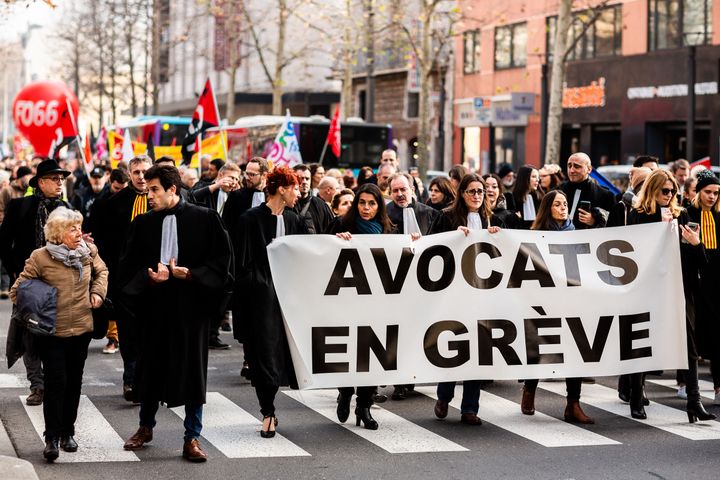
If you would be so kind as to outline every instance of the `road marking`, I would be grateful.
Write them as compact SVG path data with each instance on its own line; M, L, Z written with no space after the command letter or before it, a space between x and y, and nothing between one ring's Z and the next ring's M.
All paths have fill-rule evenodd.
M81 395L75 428L76 432L75 438L79 446L78 451L74 453L68 453L61 451L56 463L107 462L117 462L140 461L134 452L123 450L124 441L112 427L100 412L85 395ZM28 406L24 403L27 396L19 397L39 437L44 440L43 433L44 429L43 406Z
M617 415L634 420L645 425L651 426L691 440L703 440L720 439L720 423L715 421L701 422L690 424L684 411L673 408L654 402L645 407L648 419L644 420L631 419L629 405L618 400L616 389L596 384L594 385L583 385L581 402ZM555 383L541 382L539 388L564 396L565 392L565 383Z
M30 383L27 379L25 374L16 374L4 373L0 375L0 388L30 388Z
M482 420L515 434L546 447L561 447L607 445L616 445L621 443L585 429L568 423L537 411L531 416L522 414L519 404L484 391L480 395L480 410L478 414ZM415 391L437 400L436 387L424 386L422 387L415 387ZM454 398L449 404L460 411L461 407L462 389L458 386Z
M207 441L229 458L254 458L311 456L307 452L284 437L278 432L273 439L265 439L260 436L262 422L251 414L241 408L218 392L208 392L203 410L202 421L203 426L202 435ZM176 407L171 410L183 420L185 415L184 407Z
M714 400L714 390L713 383L708 381L703 380L699 380L700 393L701 397L708 398L706 399ZM677 393L677 388L678 388L676 380L666 379L646 379L646 383L647 382L674 389Z
M390 453L404 453L468 451L468 449L415 424L393 413L381 408L372 408L372 415L379 424L379 429L374 431L355 426L353 410L347 423L341 425L336 414L338 392L335 388L331 390L282 391L288 396L310 408L330 420Z

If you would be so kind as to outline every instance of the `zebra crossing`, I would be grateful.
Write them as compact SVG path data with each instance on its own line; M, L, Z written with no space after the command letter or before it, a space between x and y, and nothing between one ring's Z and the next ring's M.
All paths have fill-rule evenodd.
M332 448L332 436L349 431L354 441L367 442L389 454L467 452L477 448L465 434L456 436L439 421L433 420L432 405L436 397L436 386L416 386L417 398L402 403L394 402L374 406L372 412L380 424L380 430L372 431L356 426L353 417L345 424L340 424L335 415L337 390L292 391L283 389L280 394L297 403L299 407L328 420L328 425L321 426L324 436L322 441ZM275 439L269 440L260 438L261 421L256 413L257 405L239 401L229 394L214 391L208 393L203 415L203 444L210 445L228 459L284 457L311 457L315 441L293 432L291 417L284 418ZM536 409L536 415L526 416L520 412L519 397L510 399L484 390L480 400L480 415L485 425L491 425L543 448L621 446L625 438L612 430L571 424L553 416L562 411L562 399L558 397L558 408L548 415ZM75 454L60 455L59 463L139 462L143 460L143 453L123 451L121 430L125 435L128 429L115 427L102 412L107 403L96 406L91 395L82 395L76 425L76 436L80 447ZM627 422L628 427L642 434L643 429L657 429L676 438L692 441L720 440L720 421L689 424L683 410L652 401L645 421ZM583 386L581 403L630 420L629 407L618 400L615 389L597 384ZM20 403L27 418L14 422L16 426L25 424L36 432L37 451L42 449L43 408L24 405L25 395L13 396ZM559 396L565 396L565 385L561 382L541 382L538 388ZM417 405L422 402L427 411L427 417L420 421L411 414L406 418L405 405ZM0 375L0 384L6 388L20 388L23 381ZM181 433L184 408L172 409L171 418L178 420L177 428ZM462 385L458 385L450 407L459 410L462 394ZM487 428L458 427L463 433L471 431L479 437L489 434ZM674 387L671 380L660 379L649 381L663 388ZM452 423L452 413L445 425Z

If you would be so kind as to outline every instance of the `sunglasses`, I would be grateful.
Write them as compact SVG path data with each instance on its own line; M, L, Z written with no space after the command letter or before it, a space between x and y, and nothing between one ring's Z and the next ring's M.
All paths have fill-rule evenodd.
M481 196L484 194L484 190L482 189L469 189L471 190L467 190L463 193L465 193L471 196Z
M662 195L666 195L664 196L671 195L675 195L676 191L675 189L663 188L661 190Z

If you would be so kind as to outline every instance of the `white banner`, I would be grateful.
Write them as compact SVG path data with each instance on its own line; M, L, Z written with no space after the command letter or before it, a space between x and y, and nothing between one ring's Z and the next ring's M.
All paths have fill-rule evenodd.
M285 326L300 388L323 388L339 386L404 384L476 379L513 379L602 376L644 371L687 368L685 316L677 227L673 224L655 224L570 232L542 232L503 230L499 233L473 232L466 237L459 231L424 237L414 243L405 235L356 235L350 242L328 235L283 237L267 247L275 286L285 318Z

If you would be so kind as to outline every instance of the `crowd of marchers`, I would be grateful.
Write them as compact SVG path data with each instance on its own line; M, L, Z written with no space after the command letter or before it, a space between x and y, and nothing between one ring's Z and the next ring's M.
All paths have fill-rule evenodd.
M452 231L486 230L492 235L503 229L564 231L677 221L686 317L688 370L677 371L678 396L685 399L689 422L714 419L701 402L698 384L698 357L710 360L716 405L720 404L720 296L713 293L720 281L720 180L709 170L691 170L686 160L677 160L665 171L654 156L638 156L629 175L628 190L616 196L593 179L590 156L576 152L568 158L566 173L555 164L542 167L500 165L496 173L479 175L460 165L425 185L415 171L400 172L395 151L385 150L376 171L369 167L354 171L325 170L321 164L275 167L256 156L243 165L202 157L200 174L165 157L138 156L112 170L98 165L89 173L68 163L42 158L29 163L4 161L0 173L0 258L3 273L0 297L14 302L7 352L11 362L22 357L30 384L27 405L42 405L45 424L43 457L53 462L61 452L76 452L75 425L90 338L108 338L102 353L121 353L123 364L123 399L139 406L139 429L120 448L139 450L152 440L158 406L185 408L183 458L199 463L208 459L199 442L207 385L208 349L227 349L218 332L228 330L243 347L244 360L241 372L254 386L262 417L261 437L273 438L279 425L274 399L281 386L298 387L266 248L276 237L300 234L330 234L347 241L359 234L420 236ZM354 394L356 425L373 430L380 428L371 411L372 404L389 400L377 386L339 387L336 416L341 423L349 419ZM618 399L629 404L632 418L647 419L644 372L619 377ZM486 378L463 382L460 422L480 426L479 397ZM568 378L564 420L591 425L595 423L580 406L583 378ZM445 419L455 390L455 382L438 383L434 415ZM520 402L521 413L533 416L538 379L524 379ZM44 336L25 326L25 311L52 318L53 330ZM400 402L413 392L414 385L394 385L390 399ZM53 303L37 301L52 294ZM106 325L96 319L111 318Z

